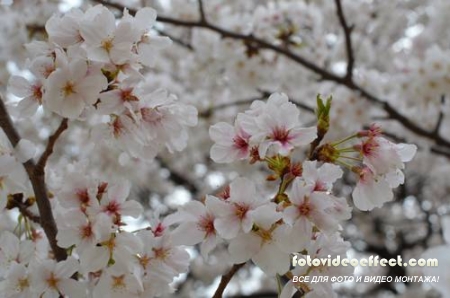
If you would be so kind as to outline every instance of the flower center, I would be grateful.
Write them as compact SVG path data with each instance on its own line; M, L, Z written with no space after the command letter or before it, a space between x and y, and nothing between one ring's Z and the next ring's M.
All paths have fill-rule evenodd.
M285 143L289 141L289 131L282 127L276 127L272 132L271 138L276 141L278 141L282 143Z
M207 215L207 216L201 218L199 222L199 228L205 232L207 236L213 234L214 236L215 232L214 223L214 219L211 215Z

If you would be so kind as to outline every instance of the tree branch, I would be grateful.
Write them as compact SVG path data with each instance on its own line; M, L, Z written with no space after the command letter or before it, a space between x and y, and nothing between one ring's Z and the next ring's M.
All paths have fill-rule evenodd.
M358 93L369 101L381 107L387 113L390 118L399 122L407 129L416 134L432 141L437 145L450 148L450 141L440 136L436 136L433 131L429 131L416 124L404 115L399 112L384 99L379 98L346 77L342 77L335 74L324 68L320 67L288 49L277 46L257 37L227 30L207 22L189 21L180 20L168 17L158 16L156 21L172 25L190 28L202 28L211 30L219 34L224 38L229 38L242 41L259 49L266 49L271 50L299 64L319 76L323 80L327 80L346 87ZM93 0L99 3L122 10L125 7L116 3L111 3L104 0ZM129 9L131 14L135 13L135 10Z
M445 102L445 95L442 95L441 98L441 105L439 114L437 123L436 124L435 128L433 132L435 136L439 136L439 132L441 127L444 116L444 114L442 110Z
M45 169L46 163L48 159L53 152L53 149L57 140L62 133L68 128L68 120L67 118L63 118L57 130L49 137L48 142L46 148L39 159L35 167L35 172L41 174L45 174Z
M335 0L336 5L337 9L337 14L342 27L344 32L345 41L347 57L347 68L345 77L348 82L352 82L353 70L355 60L354 56L354 52L352 46L351 33L354 27L353 25L351 26L348 25L343 11L342 6L341 0Z
M202 0L198 0L199 11L200 15L200 22L202 23L206 23L207 21L206 22L206 17L204 9L203 1Z
M155 160L159 162L161 168L167 169L169 172L169 179L174 183L177 185L180 185L184 187L191 192L194 197L199 193L199 190L197 186L191 181L179 173L170 168L168 164L161 158L156 156Z
M217 289L215 293L212 298L221 298L223 297L223 293L225 290L228 284L236 272L246 264L244 263L240 263L242 264L234 264L233 266L228 273L222 276L221 280Z
M49 200L48 193L46 186L44 173L36 172L36 166L33 160L31 159L22 164L24 167L28 175L33 188L40 216L40 223L45 233L57 261L65 260L68 257L65 249L59 247L56 240L57 228L53 215L51 205ZM5 106L2 98L0 98L0 125L4 131L12 146L16 147L21 138L14 126Z
M5 208L10 209L17 208L21 214L25 217L38 224L40 223L40 217L32 213L28 208L31 204L27 204L26 202L23 202L23 197L24 197L23 193L15 193L17 194L12 194L8 195L7 207Z

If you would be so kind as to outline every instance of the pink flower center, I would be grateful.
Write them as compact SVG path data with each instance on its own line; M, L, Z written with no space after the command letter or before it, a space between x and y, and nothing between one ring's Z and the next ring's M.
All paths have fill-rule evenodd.
M113 201L111 202L110 202L104 207L104 211L109 214L118 214L120 209L120 205L117 202Z
M214 222L214 218L210 215L208 215L201 218L198 225L199 225L200 230L204 231L206 234L206 236L210 235L214 235L215 233Z
M290 139L289 135L289 131L287 130L283 127L276 127L272 132L271 139L281 142L283 144L287 143Z
M135 101L139 101L139 99L134 95L133 94L133 88L125 88L127 89L122 89L120 92L120 96L122 100L122 101L126 102Z
M248 151L248 145L249 147L247 140L239 136L235 136L237 137L233 138L234 145L237 149L242 150Z
M157 227L153 230L153 233L155 237L158 237L162 235L165 229L165 227L161 224L163 223L158 223Z
M314 191L326 191L327 189L325 183L324 183L320 181L316 181L315 188L314 186Z
M43 97L41 86L37 85L33 85L32 88L33 95L34 99L38 101L39 104L42 104L42 95Z
M142 108L141 111L141 113L143 120L152 124L155 125L160 122L163 119L164 115L156 109L150 108Z
M376 144L376 141L372 139L369 139L369 140L362 144L361 150L363 155L366 156L368 156L373 155L379 146L377 142Z
M304 216L308 216L312 209L310 204L307 202L306 202L302 203L302 204L298 206L298 210L301 215Z
M83 239L87 239L91 238L93 234L92 228L89 224L81 228L80 235L81 233L81 238Z

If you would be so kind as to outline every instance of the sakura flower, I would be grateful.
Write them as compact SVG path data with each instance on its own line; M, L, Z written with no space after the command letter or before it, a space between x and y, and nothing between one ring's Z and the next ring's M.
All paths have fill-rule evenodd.
M28 297L33 298L37 298L38 296L37 294L32 292L31 285L31 280L30 275L25 265L13 262L6 276L5 280L1 282L2 291L3 295L7 298L24 298Z
M210 127L209 132L210 137L216 143L211 148L210 155L213 160L218 163L228 163L240 159L244 159L249 157L250 149L249 138L250 140L250 135L241 128L238 120L236 120L234 127L224 122L218 123Z
M247 233L252 229L253 223L253 219L250 213L268 201L268 200L260 198L256 191L256 187L252 181L246 178L236 178L230 185L230 196L227 201L223 201L217 198L209 197L208 208L216 215L216 219L214 221L214 226L220 236L226 239L234 238L240 231Z
M12 263L17 263L27 265L30 261L33 256L34 252L34 247L33 243L29 240L21 240L15 235L8 231L4 231L0 237L0 275L4 276L5 273L4 270L8 270Z
M142 248L142 244L139 238L137 238L134 234L126 232L121 232L117 234L112 234L104 241L103 241L96 246L87 246L80 255L80 268L83 273L95 272L102 269L107 266L110 261L114 261L115 264L119 265L123 268L130 268L135 260L135 254L139 252Z
M31 272L31 285L33 292L37 293L39 297L57 298L63 295L71 297L86 297L86 289L77 281L71 278L74 273L78 271L79 265L78 261L74 258L70 256L67 260L61 261L57 263L53 260L44 260L40 263L34 266Z
M127 10L125 11L123 19L125 21L131 21L134 28L139 34L139 41L137 42L136 49L138 56L139 61L146 66L152 67L155 64L157 55L155 55L156 51L163 49L167 47L173 43L170 38L163 36L150 36L150 30L154 25L156 21L156 12L153 8L145 7L138 10L133 18L129 15Z
M131 185L127 180L116 183L108 185L106 196L103 197L100 201L100 205L97 207L99 212L103 212L111 218L113 223L119 225L121 224L121 218L124 216L131 216L135 218L139 217L143 210L142 205L134 200L126 200L129 194Z
M218 236L214 226L215 215L208 210L208 206L214 198L209 196L206 199L206 206L198 201L192 201L183 206L177 215L178 220L182 222L172 233L173 241L175 245L179 244L186 245L193 245L202 242L200 248L202 256L205 258L212 249L214 249L221 240Z
M8 86L8 90L13 94L19 97L22 97L22 99L17 106L14 114L20 117L26 118L34 115L39 107L42 103L43 91L43 85L40 80L36 80L30 83L29 81L22 77L16 76L11 76Z
M105 214L98 214L95 218L94 222L90 221L80 210L76 210L67 212L56 218L56 221L59 225L58 233L56 237L59 247L68 248L74 245L79 253L83 253L85 249L95 246L99 242L101 242L107 239L113 231L111 230L112 223L111 219Z
M87 208L93 208L99 206L98 199L96 198L99 188L102 188L98 184L98 182L93 179L89 176L79 175L81 174L77 173L70 173L65 177L67 182L65 183L58 193L59 203L65 208L71 209L76 208L83 212L86 212Z
M93 298L102 298L106 296L111 298L134 297L138 297L139 294L143 292L143 287L142 282L138 276L131 272L127 270L123 270L120 266L114 265L101 272L102 274L98 282L93 291Z
M29 140L21 139L14 149L1 129L0 131L0 188L12 193L19 191L23 191L26 189L28 176L21 164L33 157L35 153L35 147Z
M241 233L235 238L231 240L229 247L229 251L231 259L236 264L245 262L250 259L268 275L274 275L277 273L283 275L289 270L290 262L290 252L303 249L303 245L302 241L296 241L299 237L298 231L294 231L285 225L278 225L276 222L281 219L282 214L276 211L275 204L269 204L261 207L253 212L253 217L257 228L246 234Z
M136 33L129 22L121 22L116 26L114 14L103 5L98 5L91 8L86 11L83 19L80 23L80 35L84 40L84 44L90 60L106 63L123 64L132 58L132 53L131 51L133 43L138 37ZM100 26L97 24L103 24Z
M328 232L335 231L338 226L338 218L334 217L332 213L332 206L334 198L330 195L323 192L313 192L314 186L304 186L302 182L299 178L296 178L293 183L291 192L288 194L289 200L292 204L283 211L284 215L284 219L286 223L293 225L296 230L301 232L309 240L312 236L313 225L322 230Z
M243 123L243 129L251 135L251 141L259 144L259 156L264 159L270 148L270 154L277 154L286 155L296 147L307 145L315 139L317 135L317 131L316 127L302 128L300 121L300 112L294 104L290 102L285 94L281 94L275 93L270 96L267 105L264 109L261 114L255 117L254 124ZM278 107L275 103L279 103Z
M82 11L78 9L73 9L68 12L62 16L54 15L46 22L45 27L47 33L50 41L55 43L59 45L64 48L66 48L73 45L82 43L83 39L80 34L80 30L79 25L84 15Z
M302 177L307 185L312 185L314 191L331 191L332 186L334 182L338 179L342 177L343 173L342 169L338 166L328 163L324 163L321 167L317 168L317 161L303 161Z
M96 107L97 111L103 114L120 114L126 110L127 108L132 111L133 109L131 105L134 103L136 104L139 100L134 90L134 86L133 82L124 81L119 84L115 89L111 90L101 93L99 97L100 101Z
M151 231L139 231L136 236L141 240L143 245L138 253L138 257L137 261L144 271L145 273L150 275L157 274L159 279L162 279L169 282L176 276L187 271L189 263L189 255L185 249L176 246L172 241L171 235L164 235L160 237L156 237Z
M417 150L417 146L412 144L395 144L382 137L372 137L365 140L360 146L356 146L360 151L363 156L363 163L369 167L375 174L379 175L386 174L397 169L404 169L404 163L412 160Z
M62 66L53 72L49 77L46 83L46 91L44 95L45 105L52 111L64 117L72 119L79 117L87 105L92 105L97 101L99 93L107 87L107 79L99 72L89 72L87 62L80 59L76 59Z
M169 152L180 151L186 147L188 138L187 127L197 125L197 111L195 107L177 102L177 97L161 89L151 92L149 86L144 86L141 90L141 100L139 103L139 109L140 121L138 125L142 133L141 136L144 144L153 143L157 140L161 144L165 144Z
M383 177L377 176L374 173L369 167L364 167L357 170L359 175L359 179L357 184L353 191L352 195L355 206L359 209L365 211L371 210L376 207L381 207L384 203L393 200L393 193L390 185Z

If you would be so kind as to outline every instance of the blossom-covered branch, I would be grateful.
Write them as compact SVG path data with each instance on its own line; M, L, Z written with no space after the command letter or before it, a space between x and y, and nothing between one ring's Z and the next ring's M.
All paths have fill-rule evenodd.
M386 100L378 97L374 94L356 83L352 80L349 80L347 76L342 77L335 74L326 69L319 66L286 48L275 45L251 34L249 35L231 31L217 26L206 21L186 21L162 16L158 16L157 21L172 25L190 28L204 28L215 32L219 34L224 38L229 38L243 41L247 44L260 49L266 49L271 50L296 62L314 73L318 75L319 79L333 82L346 87L354 91L364 97L369 101L380 107L387 113L390 118L399 122L407 129L416 134L432 141L438 146L450 149L450 141L422 127L405 115L400 112ZM122 10L126 7L122 5L103 0L94 0L94 2L101 3L108 6ZM348 65L353 66L349 59ZM130 13L134 13L134 10L130 9Z
M30 180L35 194L40 216L40 223L45 232L56 259L59 261L67 259L67 255L66 250L58 246L56 239L57 229L48 195L48 193L45 181L44 173L36 172L36 165L32 159L27 159L23 164ZM21 139L13 124L2 99L0 97L0 125L10 141L12 146L16 147Z

